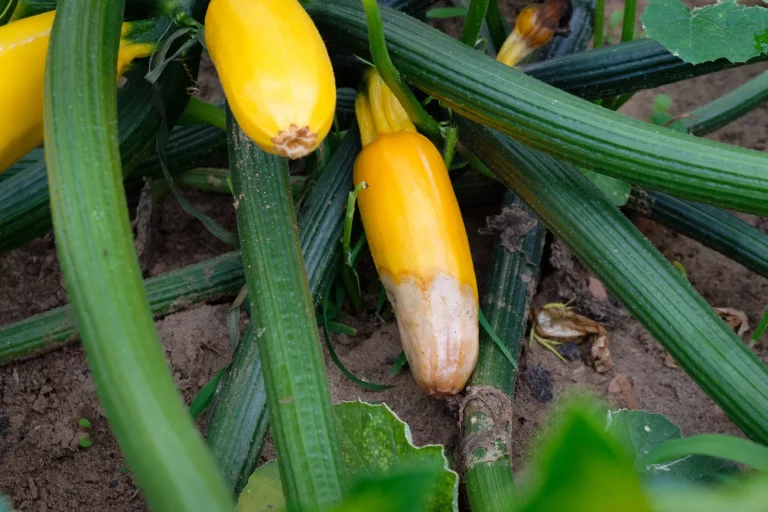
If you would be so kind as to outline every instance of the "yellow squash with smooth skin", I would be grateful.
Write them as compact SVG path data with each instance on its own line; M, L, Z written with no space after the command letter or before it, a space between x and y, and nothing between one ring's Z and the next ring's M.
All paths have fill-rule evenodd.
M403 346L412 374L419 385L432 396L454 395L462 390L474 370L478 353L478 294L472 259L464 224L442 155L428 139L417 133L401 105L376 73L372 71L366 75L367 90L357 96L356 109L364 147L355 164L354 173L355 186L364 181L369 186L358 194L358 202L369 246L378 272L396 316Z
M4 78L0 93L0 174L43 141L43 95L45 67L49 36L53 23L55 12L49 12L12 22L0 28L0 77ZM118 58L118 74L122 73L127 65L135 58L148 56L153 50L153 44L122 41ZM123 34L129 29L130 25L126 22L123 26Z
M311 19L297 0L212 0L207 11L205 23L205 34L208 50L218 72L230 108L241 129L264 151L294 159L305 156L317 148L328 133L333 122L336 95L333 71L325 45Z

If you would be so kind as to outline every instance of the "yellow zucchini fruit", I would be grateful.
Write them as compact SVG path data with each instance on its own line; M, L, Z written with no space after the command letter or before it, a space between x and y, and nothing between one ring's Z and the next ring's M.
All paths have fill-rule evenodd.
M432 396L451 396L461 391L474 370L478 354L478 292L470 249L463 221L442 155L429 139L417 133L403 108L375 71L371 70L365 75L366 87L356 98L356 113L364 146L354 166L354 184L365 182L369 185L358 194L358 204L368 242L377 270L397 319L402 345L412 373L419 386Z
M513 32L508 36L497 55L497 60L511 67L515 65L536 49L548 43L558 31L562 18L570 13L570 3L562 0L549 0L542 4L534 4L526 6L518 15Z
M4 171L43 141L43 99L44 77L49 36L56 13L52 11L16 21L0 27L0 76L7 77L0 93L0 173ZM132 43L122 40L118 57L118 73L121 74L133 59L148 56L155 47L150 43ZM126 22L123 26L123 34L128 31L130 24Z
M264 151L293 159L306 156L318 147L328 133L333 121L336 97L334 73L326 47L313 22L297 0L211 0L205 19L205 37L208 50L218 72L230 109L244 133Z

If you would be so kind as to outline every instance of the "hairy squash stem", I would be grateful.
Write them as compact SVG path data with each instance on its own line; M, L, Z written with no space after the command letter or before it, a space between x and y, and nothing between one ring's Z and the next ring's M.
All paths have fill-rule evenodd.
M521 67L521 71L535 78L567 92L586 99L599 99L656 87L703 75L768 59L768 54L764 54L745 63L732 63L725 59L694 65L686 63L674 55L656 41L646 38L634 41L603 47Z
M0 26L0 76L15 77L3 86L3 93L0 98L0 169L1 173L43 141L43 89L45 65L49 36L54 19L55 12L49 12ZM127 39L121 40L116 77L120 75L133 59L147 56L154 50L154 44L146 42L146 38L134 43L128 38L134 29L131 23L125 23L122 30ZM162 24L168 26L168 19Z
M481 336L478 364L469 382L463 407L462 440L461 454L466 488L471 510L479 512L499 512L510 510L509 493L514 487L511 459L512 403L517 375L517 371L484 332ZM520 251L512 251L503 245L499 236L495 239L488 289L482 300L483 309L492 328L517 360L519 356L527 322L531 298L537 286L539 267L546 231L543 225L539 222L524 236ZM509 191L502 210L502 216L507 209L529 210Z
M107 414L111 428L151 509L159 511L199 510L230 511L234 506L213 462L180 399L158 339L142 283L132 237L123 187L117 138L116 73L120 26L124 5L123 1L61 0L52 29L46 72L44 122L52 214L60 264L100 400Z
M490 168L533 209L537 216L556 236L560 237L579 258L671 354L674 359L750 438L762 443L768 442L768 369L714 312L706 302L690 285L584 175L571 166L509 139L499 133L459 118L459 126L467 143Z
M147 294L150 310L156 317L166 315L200 302L216 300L234 295L245 284L239 252L231 252L217 257L154 277L144 280L144 287ZM0 365L20 358L32 356L61 347L70 342L77 340L79 335L71 305L65 305L7 325L0 326Z
M48 232L51 228L49 200L49 189L45 162L40 160L24 171L0 183L0 253L8 251ZM118 92L118 136L123 173L131 182L130 175L141 176L153 171L160 175L159 164L154 158L157 168L139 164L155 146L155 133L161 124L160 115L153 103L152 85L142 79L146 73L146 62L140 61L128 73L128 81ZM195 75L198 68L198 57L190 57L183 62L175 62L168 66L158 82L167 111L172 121L181 114L189 97L184 90L191 84L189 74ZM194 153L194 162L203 162L203 150L212 146L201 144L193 130L182 129L181 140L174 134L171 138L172 144L167 153L170 158L181 160ZM226 134L219 133L220 144L225 144ZM200 130L201 135L208 132ZM178 146L183 140L184 146Z
M596 0L596 3L594 19L593 42L593 48L596 49L603 47L604 43L604 29L605 7L605 0Z
M240 492L258 463L262 446L268 427L264 394L264 379L261 360L254 331L250 329L243 337L215 395L214 402L207 416L207 442L230 489L236 496ZM299 240L305 263L313 306L317 308L335 278L341 259L341 246L339 242L344 225L343 214L347 191L352 187L352 169L360 148L359 133L353 123L309 195L299 217Z
M497 50L501 48L510 31L510 28L501 11L498 4L498 0L490 0L489 3L486 14L486 22L491 36L491 40L494 50Z
M226 113L222 108L194 97L190 97L188 104L184 112L184 115L201 122L218 128L226 132Z
M333 121L335 106L335 81L330 59L322 39L301 4L296 0L212 0L206 14L205 36L208 49L218 72L229 106L243 131L264 151L295 159L308 155L320 145L330 130Z
M381 13L390 56L400 72L415 85L459 113L486 124L556 157L635 184L698 201L758 214L768 213L768 155L757 152L691 137L628 118L550 87L473 50L432 28L409 17L385 8ZM367 28L364 14L355 0L315 0L308 8L330 45L343 43L344 48L367 54Z
M462 390L475 366L478 348L477 287L466 231L442 156L429 139L417 133L406 111L375 69L370 69L364 74L365 87L357 96L356 109L363 149L355 164L354 179L356 188L364 182L369 185L358 192L358 203L370 250L378 273L396 316L402 343L413 376L423 390L433 396L453 395Z
M490 0L470 0L470 2L462 31L459 38L461 42L473 48L478 40L488 8Z
M768 277L768 235L746 222L722 209L676 198L661 193L634 188L628 204L628 208L681 233L723 254L756 272ZM730 92L713 101L694 110L682 119L689 132L698 135L705 135L740 117L768 98L768 70Z
M681 117L681 121L689 133L700 136L710 133L728 124L754 109L764 102L768 100L768 71L765 71L733 90L707 104L697 108Z
M649 218L691 238L714 250L719 252L750 269L768 278L768 235L748 223L721 209L707 205L686 201L664 194L634 188L627 207L638 214Z
M260 150L238 126L233 116L228 115L231 168L239 232L251 308L251 317L258 341L264 376L270 422L280 470L282 485L289 511L316 510L335 505L341 501L344 482L342 461L331 408L331 401L324 361L305 268L301 253L286 160Z
M470 380L463 408L462 439L461 453L468 500L473 512L501 512L508 509L510 492L515 488L512 470L512 410L514 393L518 371L499 350L495 350L486 333L481 338L477 367ZM538 283L540 262L547 230L539 220L524 236L518 250L512 250L503 244L501 235L497 235L494 244L488 290L483 299L483 310L487 312L489 324L501 339L514 359L518 362L528 321L530 304ZM592 29L592 0L574 2L569 36L556 38L546 52L536 52L532 58L546 58L582 50L588 44ZM502 210L502 216L511 210L519 210L535 218L519 198L507 191Z

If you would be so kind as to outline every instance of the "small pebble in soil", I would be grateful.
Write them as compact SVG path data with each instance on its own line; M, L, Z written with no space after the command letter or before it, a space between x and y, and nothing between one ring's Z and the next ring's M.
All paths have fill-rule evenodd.
M524 381L530 390L532 398L541 403L546 403L552 400L553 396L552 385L550 375L547 369L539 362L536 366L530 367L525 370L522 375Z
M572 362L580 359L580 353L577 344L573 343L565 343L556 346L557 352L563 356L567 360Z

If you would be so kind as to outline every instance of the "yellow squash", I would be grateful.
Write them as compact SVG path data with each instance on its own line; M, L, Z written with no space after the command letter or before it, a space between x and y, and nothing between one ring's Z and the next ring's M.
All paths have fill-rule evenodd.
M358 194L358 203L368 241L376 267L396 315L403 348L415 380L429 394L435 396L454 395L462 390L474 369L478 353L478 293L471 254L460 210L441 154L428 139L417 133L404 110L376 72L372 70L366 74L367 88L356 98L356 111L364 147L355 164L354 173L355 186L364 181L369 186Z
M332 66L325 46L314 24L297 0L212 0L207 11L205 23L205 34L208 50L217 70L232 113L243 131L264 151L295 159L305 156L318 147L329 131L334 117L336 92Z
M567 33L567 29L561 28L562 23L570 21L571 5L569 0L547 0L542 4L534 4L526 6L518 15L513 32L508 36L497 55L497 60L509 66L514 66L536 49L547 43L558 33Z
M55 13L49 12L12 22L0 28L0 76L5 78L0 93L0 171L1 173L43 141L43 94L45 66L49 37ZM147 56L152 52L153 45L145 43L129 43L122 40L118 60L118 75L135 58ZM127 22L123 27L123 34L129 29Z

